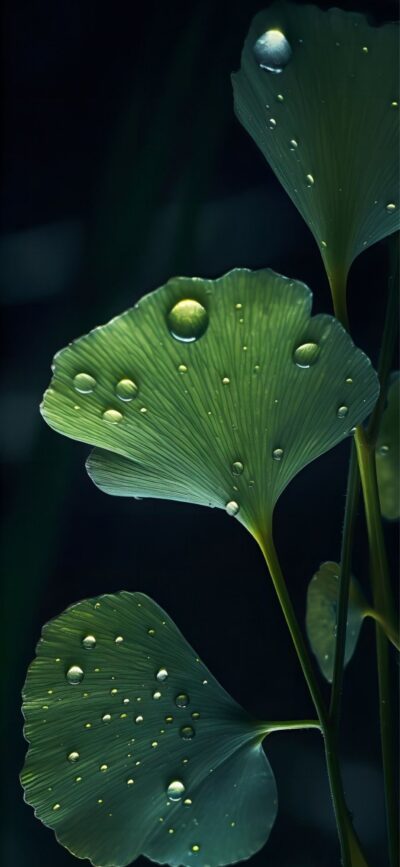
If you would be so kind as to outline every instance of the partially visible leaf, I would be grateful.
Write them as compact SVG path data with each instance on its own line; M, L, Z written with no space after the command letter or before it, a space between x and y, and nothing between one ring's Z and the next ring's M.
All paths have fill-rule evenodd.
M309 585L307 595L306 627L310 644L315 655L322 673L330 683L333 677L336 641L336 630L337 622L340 566L336 562L327 561L321 565L318 571L313 577ZM350 584L345 652L345 665L349 662L355 650L362 621L368 607L359 587L354 578L351 578Z
M268 726L256 722L227 694L196 655L167 614L143 593L122 592L82 601L45 625L24 688L25 735L30 744L21 778L27 802L34 807L36 816L55 831L58 841L80 858L87 858L100 867L124 867L143 852L157 862L191 866L197 853L201 863L215 867L247 858L265 844L277 813L277 795L273 773L260 744Z
M176 278L141 300L137 306L71 344L55 356L52 383L44 397L42 412L49 425L63 434L102 447L89 458L88 471L95 483L111 494L167 498L223 508L236 517L255 535L265 533L276 501L291 479L306 465L345 438L370 413L378 395L378 380L367 357L356 347L337 320L324 314L310 318L311 294L305 285L269 271L234 270L218 280Z
M382 515L388 519L398 519L400 515L400 372L396 372L392 377L391 384L389 388L387 406L382 418L376 446L376 463L381 509Z
M235 107L239 119L261 150L316 238L333 291L344 293L347 274L352 262L360 252L399 228L399 143L398 26L392 22L376 28L363 15L334 8L324 11L314 6L296 5L278 1L254 18L243 50L240 71L233 75ZM259 65L260 53L254 50L257 40L270 30L283 34L290 45L279 75ZM264 52L264 65L277 52L273 42Z

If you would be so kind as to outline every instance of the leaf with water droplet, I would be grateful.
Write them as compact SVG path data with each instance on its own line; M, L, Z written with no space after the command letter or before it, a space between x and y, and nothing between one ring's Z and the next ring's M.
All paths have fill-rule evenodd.
M50 426L71 437L96 445L87 465L92 480L105 492L127 496L168 498L222 508L244 524L257 537L266 531L277 499L293 477L310 462L341 441L371 411L378 393L378 381L367 357L354 346L349 336L332 316L311 316L311 293L303 283L292 281L268 269L254 272L237 269L216 280L176 278L141 300L137 306L68 346L55 357L53 381L44 398L42 413ZM207 313L207 327L194 341L182 342L171 335L169 312L179 306L179 299L194 299ZM138 400L122 404L114 392L123 370L130 371L149 413L142 417ZM82 396L80 413L73 412L75 370L85 367L96 377L97 386L92 394ZM103 420L104 407L123 416L113 425ZM243 325L238 322L236 305L239 296L245 315ZM351 371L353 382L351 395L345 381ZM342 405L348 408L345 419L336 414ZM189 371L182 376L178 369L183 362ZM244 337L249 351L242 351ZM185 317L186 337L189 319Z
M26 801L34 807L36 816L55 831L58 841L80 858L86 858L99 867L123 867L142 854L158 862L190 867L193 862L193 845L200 845L204 862L214 867L249 857L265 844L278 811L274 776L261 745L269 724L257 723L225 692L194 652L167 614L154 601L140 593L123 592L81 601L44 626L36 657L29 668L23 692L25 734L29 747L21 777ZM91 702L85 702L79 681L71 686L65 675L72 666L82 671ZM133 710L121 713L128 696L130 709L140 697L140 714ZM96 645L89 653L82 640L87 636L96 636ZM154 702L154 690L162 681L162 696ZM122 645L115 644L116 632L125 636ZM49 705L43 725L43 700ZM240 833L231 833L232 820ZM110 692L111 677L116 685Z
M399 228L399 124L393 104L398 98L397 50L398 40L397 23L390 22L378 27L370 24L365 16L335 8L324 11L312 5L296 5L278 0L254 18L243 49L240 71L233 75L235 110L240 120L268 161L315 237L333 290L342 304L347 274L354 259L366 248ZM291 51L278 77L261 68L256 46L271 27L289 40ZM269 115L267 107L276 101L276 128L272 134L268 126ZM285 91L284 103L277 101L277 90Z
M400 518L400 387L400 372L396 371L392 376L387 399L387 405L382 417L375 453L380 502L382 515L387 519L394 520Z
M336 562L328 561L321 565L318 571L313 577L309 585L307 593L306 628L311 647L317 659L320 669L328 681L332 683L335 657L337 617L340 566ZM347 627L344 659L345 665L349 662L354 653L363 619L368 611L368 606L355 579L351 578L350 582Z

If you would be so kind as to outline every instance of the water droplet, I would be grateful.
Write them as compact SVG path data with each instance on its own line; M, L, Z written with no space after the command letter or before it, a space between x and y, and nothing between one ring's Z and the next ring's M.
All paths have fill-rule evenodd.
M169 724L173 723L174 717L170 715L169 715L165 717L165 721L168 725Z
M183 783L179 780L174 780L169 783L167 790L167 796L170 800L175 801L179 801L182 797L185 791L185 787Z
M110 424L118 424L123 418L122 413L117 410L109 409L103 412L103 420Z
M103 714L102 717L101 716L102 722L107 723L111 722L111 718L112 720L111 714L107 713Z
M73 763L79 760L80 756L79 752L75 751L72 751L72 752L68 754L68 761L72 762Z
M184 342L192 342L201 337L207 329L208 323L208 315L206 309L197 300L191 299L183 299L175 304L170 311L167 318L168 325L170 332L175 339Z
M363 46L362 48L362 52L365 54L368 54L368 48L367 46Z
M61 806L60 803L56 803L52 806L52 810L54 811L58 811L59 810Z
M256 61L260 67L274 73L280 73L290 60L292 53L291 47L288 41L282 32L277 29L270 29L264 33L258 38L253 47L254 56Z
M117 637L116 635L115 641L114 639L116 645L120 645L122 644L124 640L123 636L119 635Z
M160 682L164 682L168 677L168 672L165 668L161 668L157 671L156 675L156 679Z
M82 644L85 649L88 650L93 650L96 646L96 639L93 635L89 634L91 635L86 635L82 640Z
M100 771L102 772L106 772L108 769L108 765L106 764L101 764L99 768Z
M78 392L82 394L89 394L93 392L97 384L95 378L88 374L84 373L78 373L74 378L73 382L74 388Z
M337 416L340 420L341 419L345 418L348 414L348 407L345 405L343 405L339 407L337 411Z
M297 149L298 145L298 143L296 139L291 139L289 143L289 146L291 151L295 151Z
M193 802L192 801L190 798L186 798L183 802L184 806L191 806Z
M127 718L127 714L125 713L121 713L120 715L120 719L125 719Z
M386 211L390 213L393 213L396 209L396 204L392 202L391 202L386 205Z
M391 107L396 108L398 107L398 101L394 100L391 103Z
M190 700L189 696L185 693L179 693L175 698L175 703L177 707L182 708L186 708L189 704Z
M223 385L227 385L230 384L230 379L226 376L222 378L222 383Z
M171 828L169 828L168 831L169 834L171 835L175 833L175 829Z
M158 741L154 740L153 742L152 740L151 747L153 748L157 748L158 746Z
M133 778L129 777L126 781L127 785L133 785L135 781L134 780Z
M133 400L138 394L138 387L134 381L127 378L122 378L117 384L115 388L116 396L121 400L125 402L129 402Z
M284 94L278 93L276 97L277 101L282 102L284 101L284 96L282 95Z
M282 448L275 448L272 453L273 459L276 461L281 461L284 453Z
M188 725L187 725L180 727L180 733L181 737L185 740L191 740L195 735L195 731L192 726Z
M306 342L306 343L299 345L294 352L293 358L297 366L301 368L308 368L316 362L321 348L315 342Z
M274 130L275 129L277 124L276 125L276 121L274 118L270 118L268 122L268 125L270 130Z
M84 725L85 729L90 729L92 726L93 725L89 722L86 722Z
M186 373L188 369L186 365L184 364L180 364L178 367L178 371L181 375L182 374Z
M310 173L306 175L306 177L307 187L310 188L314 185L314 178L312 174Z
M144 719L142 715L138 715L137 717L136 715L135 722L137 724L142 724Z
M77 665L73 665L66 671L66 679L71 685L75 685L79 684L83 680L84 674L83 670Z
M200 844L196 843L195 843L191 845L191 852L196 854L200 852Z
M242 474L244 469L244 464L240 461L235 461L232 466L232 471L234 475L238 476Z
M241 305L243 304L239 302L235 304L235 309L238 310L242 310L243 305Z
M378 450L378 454L381 456L386 456L390 450L388 445L384 444L380 446Z
M225 507L226 513L230 516L234 516L238 514L240 507L237 502L232 500L227 503Z
M328 246L326 241L325 240L321 240L321 245L325 250L327 247Z
M353 383L353 379L351 377L347 377L345 381L347 385L348 384L352 384Z
M113 688L110 690L110 694L114 696L115 695L118 693L118 689L117 688Z
M77 776L75 779L75 782L80 782L82 781L82 777L81 776Z
M200 713L198 712L192 712L191 717L192 715L193 720L196 720L200 718Z
M161 692L159 691L155 691L152 696L154 700L160 700L162 696Z
M154 628L150 628L147 630L147 634L151 637L154 637L156 633L156 630Z
M142 414L146 414L148 410L147 409L145 406L142 406L140 409L140 413Z

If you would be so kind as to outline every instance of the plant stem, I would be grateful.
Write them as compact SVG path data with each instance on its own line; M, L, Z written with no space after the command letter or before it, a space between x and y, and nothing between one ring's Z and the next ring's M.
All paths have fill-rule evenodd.
M264 731L266 735L276 732L281 731L308 729L317 729L321 731L321 725L319 720L305 719L307 720L291 720L275 721L266 723Z
M386 635L387 638L395 648L396 650L400 652L400 641L398 631L393 628L379 612L372 608L369 608L363 612L363 617L369 617L381 626Z
M346 805L338 758L336 735L330 724L328 715L310 657L289 596L272 537L272 529L263 537L256 537L265 558L297 655L315 707L318 715L324 739L326 762L331 794L335 815L341 850L343 867L367 867L367 863L362 853L358 840L352 827L349 813Z

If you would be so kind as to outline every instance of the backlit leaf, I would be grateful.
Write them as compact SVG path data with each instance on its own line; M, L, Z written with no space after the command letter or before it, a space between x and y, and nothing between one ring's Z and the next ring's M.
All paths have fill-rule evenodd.
M124 592L81 601L45 626L24 686L25 735L30 744L21 778L27 802L33 806L38 817L55 831L58 840L74 854L102 867L129 865L140 853L169 865L193 865L198 853L202 863L215 867L249 857L266 842L277 813L275 778L260 744L267 727L252 720L223 689L199 659L169 617L156 603L141 593Z
M336 630L337 622L340 566L336 562L327 561L321 565L318 571L313 577L309 585L307 595L306 627L309 640L321 670L327 680L331 682L333 677L336 641ZM368 608L367 604L355 579L351 578L350 584L345 652L345 665L349 662L355 650L361 625Z
M343 293L350 264L360 252L399 227L399 137L398 26L393 23L373 27L363 15L334 8L324 11L314 6L276 2L254 18L242 54L240 71L233 75L236 114L264 155L311 230L319 247L333 291Z
M400 517L400 373L396 372L393 376L389 389L387 406L382 418L376 449L376 463L381 511L384 517L392 520Z
M100 447L88 461L88 471L94 482L109 493L167 498L223 508L255 533L264 533L276 501L289 482L303 467L349 435L353 426L361 422L375 405L379 383L368 359L354 344L337 320L324 314L310 318L311 294L306 286L269 271L234 270L218 280L176 278L141 300L134 308L71 344L55 357L52 383L44 397L42 412L49 425L63 434Z

